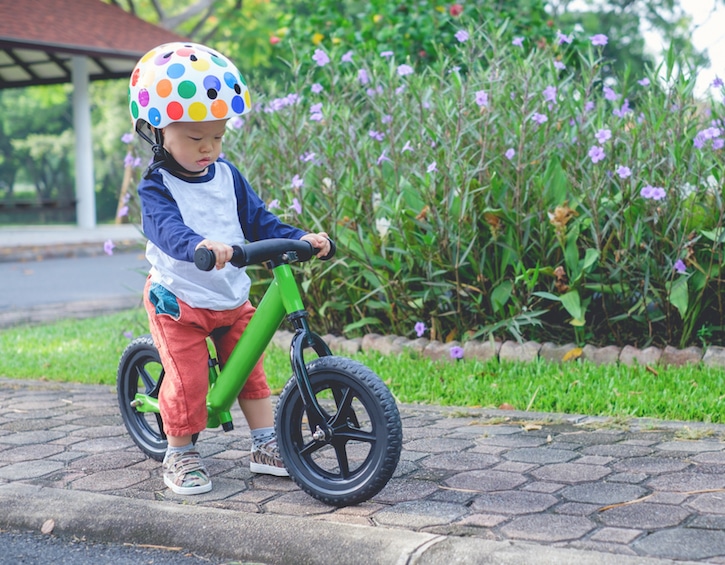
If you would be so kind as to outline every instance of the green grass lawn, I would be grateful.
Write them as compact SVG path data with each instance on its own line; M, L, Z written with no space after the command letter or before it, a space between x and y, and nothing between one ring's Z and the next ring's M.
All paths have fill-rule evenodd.
M599 366L580 361L558 364L541 361L526 363L481 362L472 360L435 361L412 354L389 356L368 352L353 356L379 374L400 402L449 405L473 408L508 406L521 410L582 414L621 418L629 416L718 423L725 422L725 371L702 366L657 367L655 373L639 366L607 365ZM45 325L0 330L0 376L21 379L34 379L114 385L119 357L131 338L147 332L145 313L138 309L116 314L81 320L65 320ZM264 358L270 386L278 393L291 374L288 353L273 345Z

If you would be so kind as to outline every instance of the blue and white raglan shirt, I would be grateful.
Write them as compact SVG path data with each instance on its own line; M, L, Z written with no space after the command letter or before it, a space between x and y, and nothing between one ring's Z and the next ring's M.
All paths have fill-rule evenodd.
M152 283L158 284L192 307L221 311L236 308L248 299L251 282L244 268L240 269L229 265L220 270L200 271L193 263L194 249L204 238L233 245L276 237L300 239L306 232L284 223L266 208L263 202L236 168L221 158L209 166L206 175L198 177L181 177L161 168L140 183L138 190L142 207L142 226L147 239L146 256L151 265L150 274Z

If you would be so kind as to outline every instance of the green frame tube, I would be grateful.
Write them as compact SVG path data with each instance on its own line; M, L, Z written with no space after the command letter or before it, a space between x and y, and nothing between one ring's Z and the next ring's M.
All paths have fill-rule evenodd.
M265 293L248 325L216 380L212 385L207 396L207 405L210 423L218 419L214 417L229 411L242 389L249 375L271 341L284 318L286 314L304 310L302 299L290 265L285 263L275 266L273 270L274 278Z

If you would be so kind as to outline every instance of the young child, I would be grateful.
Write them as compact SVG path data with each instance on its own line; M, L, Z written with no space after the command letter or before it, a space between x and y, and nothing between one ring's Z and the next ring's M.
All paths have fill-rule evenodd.
M138 61L130 79L129 106L135 129L153 147L154 159L138 188L142 206L142 227L148 239L146 256L152 266L143 294L151 331L166 373L159 394L160 411L169 445L163 464L164 483L175 493L184 495L208 492L213 485L191 437L207 426L206 394L208 389L207 336L212 338L221 362L228 358L254 311L248 299L251 283L246 271L226 264L232 257L232 245L274 237L308 240L324 256L331 251L327 233L308 233L284 223L268 210L235 166L219 157L228 118L248 113L251 103L246 83L233 63L221 54L200 44L170 43L151 50ZM277 448L270 394L261 359L239 395L239 403L251 430L253 443L250 459L250 471L288 477ZM193 252L201 246L213 250L216 256L216 270L202 273L193 263Z

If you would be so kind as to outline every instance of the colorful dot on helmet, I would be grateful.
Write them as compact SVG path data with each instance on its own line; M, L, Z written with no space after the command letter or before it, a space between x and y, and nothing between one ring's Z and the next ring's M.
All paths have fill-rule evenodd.
M237 78L231 73L229 72L225 72L223 77L225 82L228 87L233 88L238 83Z
M167 97L171 94L173 90L173 86L170 80L166 79L161 79L158 83L156 87L156 91L159 96L163 98Z
M244 100L239 96L234 96L231 102L232 110L237 114L243 113L245 106Z
M191 67L196 70L201 72L206 71L210 68L210 62L205 59L200 59L194 60L192 55Z
M130 83L132 87L135 87L139 79L141 71L139 67L136 67L133 72L131 78Z
M148 120L150 124L155 126L159 124L161 121L161 115L159 111L155 108L150 108L148 112Z
M141 89L138 94L138 100L139 104L143 107L146 107L149 103L150 98L149 93L146 89Z
M138 105L134 100L132 103L131 101L130 108L131 114L134 120L138 119L139 114L139 110Z
M180 96L185 99L193 98L197 91L197 86L191 81L187 80L181 82L177 87L177 91Z
M213 116L219 119L222 119L226 117L228 112L228 107L226 103L222 100L216 100L211 103L210 109Z
M169 118L173 120L180 120L183 116L183 106L178 102L174 101L169 103L166 109L166 112Z
M176 54L181 57L191 56L195 52L193 48L189 47L183 47L176 50Z
M218 91L221 87L221 82L216 76L212 75L207 75L203 80L203 85L206 90L212 89Z
M161 66L167 64L170 60L173 53L174 52L164 52L160 54L154 59L154 62L157 66Z
M184 74L185 70L184 65L179 63L171 64L167 70L167 76L172 79L180 78Z
M212 54L211 57L212 62L221 67L225 67L227 66L227 62L223 59L216 55Z
M201 121L205 119L207 114L207 110L205 105L200 102L194 102L189 106L188 111L189 116L192 120L197 121Z
M139 63L144 63L151 59L157 53L156 49L153 49L149 51L139 60Z

